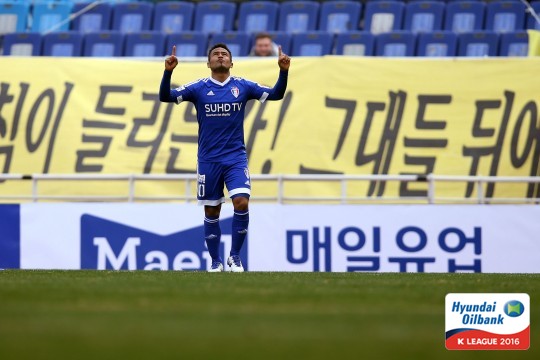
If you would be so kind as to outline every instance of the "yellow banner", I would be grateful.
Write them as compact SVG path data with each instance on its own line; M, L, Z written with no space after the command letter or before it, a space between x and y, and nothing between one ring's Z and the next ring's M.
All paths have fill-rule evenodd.
M418 174L540 176L540 122L538 107L540 99L540 58L452 59L435 60L416 58L404 59L341 57L293 58L286 97L281 101L263 103L251 102L246 109L245 137L252 173L291 174L314 173L349 174ZM197 146L197 123L193 106L187 102L180 105L160 103L157 97L164 63L121 59L105 59L11 58L0 58L0 170L4 173L53 173L57 174L90 173L119 174L132 173L182 173L195 171ZM257 60L236 59L232 74L271 86L277 81L278 68L275 60ZM406 196L425 195L426 184L386 184L373 181L349 190L357 196ZM206 63L181 63L173 73L173 84L183 84L209 75ZM539 186L524 185L492 186L488 188L488 196L540 196ZM475 196L472 184L451 185L443 191L461 196ZM332 190L316 185L300 188L306 193L324 193ZM0 184L0 193L12 191Z

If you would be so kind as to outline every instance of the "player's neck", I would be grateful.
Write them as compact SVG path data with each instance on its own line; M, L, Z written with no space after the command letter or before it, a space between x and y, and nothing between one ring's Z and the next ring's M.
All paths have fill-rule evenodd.
M226 72L212 72L211 76L213 79L222 83L230 76L230 72L228 71Z

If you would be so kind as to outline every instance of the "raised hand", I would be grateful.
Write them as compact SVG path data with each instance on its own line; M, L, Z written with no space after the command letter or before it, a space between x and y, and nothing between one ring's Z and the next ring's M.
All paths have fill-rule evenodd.
M279 68L284 71L289 69L290 65L290 57L284 53L282 52L282 48L283 47L279 46L278 61Z
M177 66L178 62L178 60L176 56L176 47L177 46L173 45L172 52L170 56L168 56L165 60L165 69L169 71L173 71L173 69Z

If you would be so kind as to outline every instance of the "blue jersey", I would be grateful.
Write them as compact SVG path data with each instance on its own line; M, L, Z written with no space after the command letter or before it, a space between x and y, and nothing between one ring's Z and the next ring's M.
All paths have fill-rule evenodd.
M198 161L229 163L246 158L243 124L246 104L249 100L255 99L261 102L268 100L278 100L282 98L286 88L287 78L287 72L280 72L280 77L273 89L242 78L231 76L222 83L210 77L198 80L175 89L170 90L170 80L171 72L165 71L160 90L160 100L179 103L186 101L192 102L196 108L199 127L198 138Z

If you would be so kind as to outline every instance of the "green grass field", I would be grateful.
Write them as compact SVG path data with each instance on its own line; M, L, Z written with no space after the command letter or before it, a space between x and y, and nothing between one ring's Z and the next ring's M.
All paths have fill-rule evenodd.
M46 271L10 270L0 272L0 359L205 359L216 358L239 359L515 359L540 359L540 275L476 274L429 274L295 273L275 273L211 274L202 272ZM527 292L531 298L531 348L527 351L447 351L444 344L444 298L448 292Z

